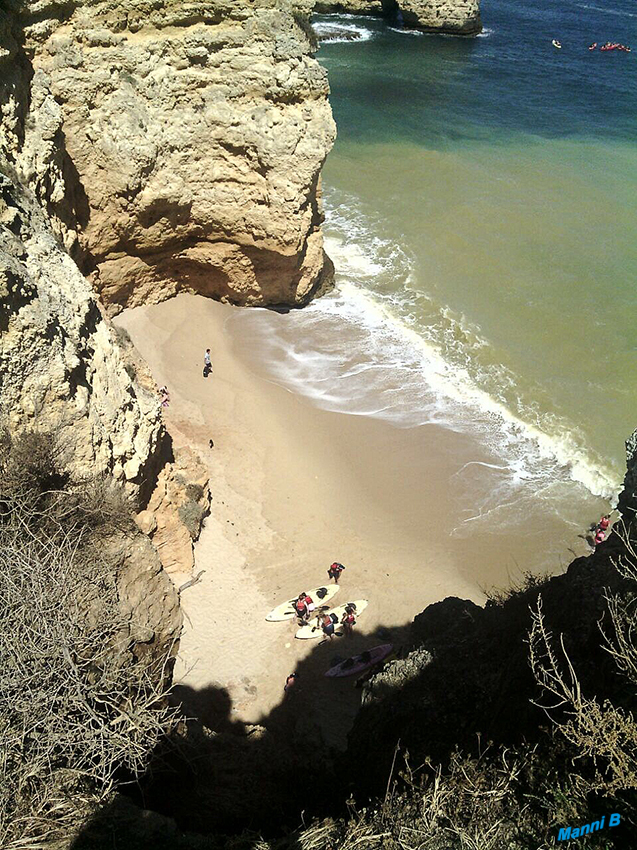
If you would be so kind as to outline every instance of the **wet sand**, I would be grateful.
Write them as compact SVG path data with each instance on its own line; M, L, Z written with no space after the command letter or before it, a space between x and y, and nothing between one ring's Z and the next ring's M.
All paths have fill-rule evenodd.
M158 384L168 385L172 403L164 415L175 445L187 444L197 450L210 471L212 508L196 548L196 571L205 570L201 581L181 594L185 621L174 678L183 688L208 694L212 722L273 725L288 718L292 706L296 728L342 747L361 694L350 679L331 681L322 676L336 654L345 657L390 639L399 644L406 636L405 628L427 605L453 595L484 603L484 589L514 581L541 541L536 535L484 533L459 539L449 535L456 521L453 490L454 475L464 464L482 461L471 438L433 426L399 430L379 420L322 411L267 379L258 366L258 354L236 320L237 309L196 296L182 295L170 301L125 312L115 322L127 329ZM295 623L265 623L264 616L276 605L306 589L328 581L326 570L334 559L346 565L335 605L358 597L370 600L352 637L327 642L294 640ZM563 555L555 563L556 570L587 548L574 529L572 539L553 541ZM283 702L283 684L293 669L301 672L295 691ZM203 379L203 353L211 347L214 373ZM190 576L172 576L178 585Z

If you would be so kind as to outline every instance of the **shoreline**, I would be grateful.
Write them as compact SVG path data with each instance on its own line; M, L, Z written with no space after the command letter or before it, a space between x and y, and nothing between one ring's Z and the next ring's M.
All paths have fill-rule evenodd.
M250 369L250 341L230 319L238 309L191 294L158 304L124 312L116 322L127 329L158 384L167 384L172 402L164 417L176 447L186 443L196 450L209 470L212 506L195 549L195 572L206 570L199 583L185 591L180 602L186 618L173 680L202 717L202 695L208 694L206 716L212 728L228 723L272 725L278 721L286 676L301 665L303 674L294 690L295 728L319 729L324 742L341 748L358 707L360 694L346 678L337 684L322 677L335 655L348 656L385 641L404 642L410 622L428 605L454 595L484 604L484 588L505 586L515 579L515 563L538 544L533 537L509 542L510 554L496 535L481 535L463 540L449 540L444 525L452 503L450 457L456 466L476 457L471 439L430 426L401 430L379 420L323 411ZM335 605L356 597L370 600L351 638L325 643L294 640L295 623L265 623L266 612L287 598L328 581L326 570L334 559L347 566ZM213 375L202 379L203 351L212 348ZM178 586L188 577L171 576Z

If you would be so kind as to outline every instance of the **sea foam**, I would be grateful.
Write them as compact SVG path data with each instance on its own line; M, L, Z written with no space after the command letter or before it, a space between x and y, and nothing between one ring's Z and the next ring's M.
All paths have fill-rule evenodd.
M517 377L493 358L493 350L478 328L443 305L438 307L415 283L419 273L411 256L401 247L398 233L391 240L379 235L388 231L383 222L360 210L355 199L327 192L326 249L337 267L337 286L332 293L285 317L262 310L241 316L258 342L270 378L326 410L381 419L400 429L434 425L475 438L489 458L464 466L456 472L458 487L472 508L456 531L459 535L476 522L492 523L496 511L500 527L505 516L515 523L531 505L545 504L547 510L557 510L568 501L565 486L583 485L590 493L612 499L621 484L619 473L588 449L583 431L557 414L541 410L531 399L516 396ZM484 388L501 386L500 397Z

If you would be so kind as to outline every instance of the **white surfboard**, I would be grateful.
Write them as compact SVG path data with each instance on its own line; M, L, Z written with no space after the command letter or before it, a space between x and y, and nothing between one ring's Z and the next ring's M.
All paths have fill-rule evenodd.
M312 599L317 609L327 604L335 595L340 589L339 585L335 584L309 589L307 593ZM298 593L294 598L289 600L273 609L265 618L268 622L275 622L290 619L296 616L296 612L294 604L298 598Z
M308 625L303 626L296 632L295 637L299 639L314 639L323 637L323 632L321 626L316 624L316 617L312 616ZM324 612L328 615L334 614L338 619L336 626L336 634L342 632L342 628L338 626L347 606L350 602ZM356 607L356 620L368 605L368 600L353 600L353 603Z

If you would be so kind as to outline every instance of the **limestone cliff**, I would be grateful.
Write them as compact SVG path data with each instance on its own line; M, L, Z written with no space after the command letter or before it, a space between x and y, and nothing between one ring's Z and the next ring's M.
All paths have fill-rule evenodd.
M124 485L131 495L137 495L154 476L164 434L157 395L141 385L128 366L113 327L103 317L93 291L68 255L60 247L43 212L11 178L11 174L0 175L0 382L2 411L12 433L29 428L59 434L71 470L78 475L105 473Z
M105 476L123 485L134 504L145 506L151 497L156 526L160 525L161 562L187 572L193 565L192 545L208 506L207 476L196 458L173 460L170 444L161 419L159 396L145 365L105 317L90 286L69 256L62 250L43 211L27 191L21 188L10 166L0 164L0 214L0 417L11 433L33 430L54 435L68 470L78 477ZM187 522L179 513L186 502L190 504Z
M30 430L50 435L63 467L76 477L113 479L123 485L133 500L144 500L144 490L150 491L163 456L166 437L161 420L156 393L141 384L118 342L116 331L102 314L91 287L57 241L41 208L17 183L6 163L0 176L0 423L13 435ZM129 618L132 643L152 644L154 651L167 651L178 637L181 621L177 594L148 538L129 534L112 537L109 545L117 570L119 600Z
M45 205L57 216L60 235L112 313L126 306L158 301L184 289L242 304L303 303L332 273L322 244L319 172L336 134L329 105L326 73L311 56L314 40L307 19L312 1L237 0L155 0L44 2L25 0L13 16L12 83L3 109L5 130L0 143Z
M476 35L482 31L479 0L340 0L336 2L319 0L315 5L315 11L324 13L339 12L368 15L398 16L405 26L431 32L439 32L460 35Z

